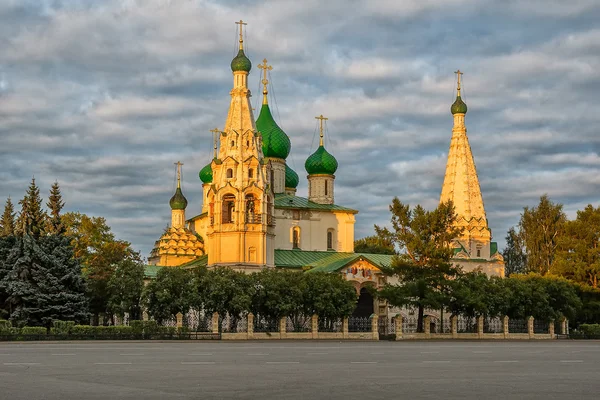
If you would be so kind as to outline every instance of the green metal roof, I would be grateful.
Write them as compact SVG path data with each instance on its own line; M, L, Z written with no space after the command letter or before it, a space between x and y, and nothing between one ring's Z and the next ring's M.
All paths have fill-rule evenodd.
M452 114L461 113L466 114L467 110L468 109L466 104L461 98L460 93L451 107L451 112Z
M325 150L324 146L320 145L318 149L314 153L309 156L305 162L305 169L309 175L322 174L333 175L336 171L338 167L338 163L335 157Z
M259 116L256 120L256 126L262 137L262 146L263 154L265 158L271 157L276 158L286 159L290 152L291 148L291 141L287 135L277 124L271 114L268 104L263 104Z
M353 209L331 204L321 204L315 203L305 198L300 197L291 195L281 194L275 194L275 208L304 209L312 210L317 211L341 211L355 214L359 212Z
M186 222L191 222L200 218L208 215L208 212L203 212L205 213L202 213L186 220Z
M314 272L334 272L359 259L367 260L377 266L390 266L393 255L358 253L337 252L329 251L314 251L292 250L275 250L275 265L279 268L290 268L299 269L310 268L309 271Z
M491 242L490 245L490 253L492 256L497 253L498 253L498 247L497 242Z
M156 277L159 271L164 267L153 265L145 265L144 273L144 277L152 279L156 278Z
M172 210L184 210L187 206L188 202L184 195L183 194L180 187L178 187L175 193L172 198L171 198L169 203Z

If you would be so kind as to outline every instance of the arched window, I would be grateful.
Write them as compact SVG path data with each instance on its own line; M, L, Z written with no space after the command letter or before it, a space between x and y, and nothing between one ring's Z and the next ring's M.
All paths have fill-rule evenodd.
M329 195L328 194L328 184L327 180L325 180L324 193L325 196Z
M253 178L253 170L251 167L248 171L248 178L251 179Z
M298 227L294 227L292 233L292 239L293 249L299 249L300 247L300 228Z
M248 147L250 147L250 142L251 141L247 140L246 145Z
M234 223L235 201L235 196L230 194L223 196L222 211L222 224L230 223Z
M235 142L233 139L231 142L231 147L235 147Z
M272 201L270 196L267 196L267 213L266 211L267 217L267 225L271 226L274 225L274 222L272 214Z
M226 177L229 178L227 179L233 178L233 169L229 168L230 169L227 169Z
M327 250L332 250L334 249L333 245L333 241L334 233L332 229L329 229L327 232Z
M245 196L246 210L246 222L249 223L258 223L260 222L259 218L256 218L255 207L255 199L253 194L249 194Z

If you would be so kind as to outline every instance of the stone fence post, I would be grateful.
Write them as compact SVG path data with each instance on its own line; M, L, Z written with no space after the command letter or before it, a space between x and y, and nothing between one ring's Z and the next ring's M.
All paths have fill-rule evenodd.
M216 312L214 312L212 316L212 332L213 334L217 334L220 332L219 325L219 314Z
M532 339L534 338L534 320L533 316L530 316L527 320L527 326L529 338Z
M378 319L379 319L378 315L374 314L373 313L370 317L371 321L371 325L372 339L377 340L379 340L378 323Z
M147 321L149 320L149 316L147 310L144 310L142 314L142 319L143 321Z
M176 324L177 328L182 328L183 326L183 314L180 312L176 314Z
M503 331L504 339L508 339L509 337L509 318L508 316L504 316L503 319Z
M286 337L287 329L287 317L281 317L279 321L279 328L280 338L282 338L282 339Z
M477 317L477 334L479 339L482 339L484 334L484 317L480 315L480 316Z
M430 329L430 324L431 320L430 316L425 316L424 319L423 323L424 325L424 332L427 337L430 337L431 334Z
M313 314L311 320L311 330L313 340L318 338L318 316L315 314Z
M394 318L395 318L395 340L399 340L403 338L403 318L401 314L397 314Z
M343 319L342 334L344 339L350 338L349 337L349 317L347 316L346 315Z
M561 321L560 330L560 334L563 335L567 335L567 319L563 317Z
M249 339L253 339L254 337L254 317L253 313L249 312L247 316L247 338Z
M456 315L452 315L451 318L451 328L452 338L456 339L457 337L458 339L458 316Z
M548 331L551 338L554 339L555 337L555 329L554 320L550 320L549 323L549 331Z

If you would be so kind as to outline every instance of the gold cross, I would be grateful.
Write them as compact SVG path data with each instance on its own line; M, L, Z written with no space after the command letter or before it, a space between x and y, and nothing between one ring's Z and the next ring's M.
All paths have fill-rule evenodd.
M325 117L321 114L321 115L314 118L320 120L320 146L323 146L323 139L324 135L323 126L323 121L325 121L329 119Z
M267 61L266 57L263 61L263 64L258 65L258 68L263 70L263 77L262 82L264 86L263 91L263 104L267 104L267 95L268 93L267 86L269 82L267 78L268 71L270 71L274 68L271 67L273 66L267 65Z
M180 188L181 174L181 166L185 165L179 161L175 163L174 163L177 167L177 188Z
M457 87L458 95L460 95L460 90L461 90L460 86L461 80L461 75L464 73L459 70L458 70L453 73L457 74Z
M244 20L240 20L241 21L237 22L234 23L240 25L239 32L239 36L240 50L243 50L243 26L248 24L242 21Z
M215 128L209 131L213 133L214 152L214 157L216 160L217 156L217 134L221 132L220 131L218 128Z

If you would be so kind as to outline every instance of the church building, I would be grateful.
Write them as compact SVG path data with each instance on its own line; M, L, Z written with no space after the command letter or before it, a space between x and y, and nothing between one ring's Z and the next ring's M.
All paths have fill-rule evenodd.
M177 162L178 172L177 189L171 200L172 223L156 243L150 257L146 275L150 277L161 267L229 267L240 271L251 272L267 268L288 268L309 273L317 271L339 273L352 282L360 295L357 313L367 316L374 312L384 315L388 312L387 304L375 302L365 287L384 285L385 279L378 268L391 264L391 255L354 253L354 228L357 211L335 203L335 174L338 169L338 161L324 146L324 124L327 118L318 115L320 139L319 146L305 161L308 184L308 197L296 196L299 176L286 162L292 148L290 138L277 124L269 108L268 71L272 70L266 59L258 66L262 74L263 93L262 106L256 120L251 105L247 78L253 65L244 52L243 21L239 21L239 51L231 63L233 84L229 109L223 130L214 129L213 160L198 172L203 189L202 214L186 219L185 210L188 203L182 192L180 181L181 164ZM458 224L467 228L455 244L455 262L467 270L479 269L491 275L504 276L504 262L491 239L474 162L466 134L465 122L466 105L460 98L460 73L457 98L451 109L454 119L448 162L440 201L454 200L459 218Z

